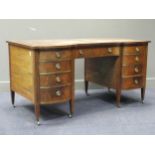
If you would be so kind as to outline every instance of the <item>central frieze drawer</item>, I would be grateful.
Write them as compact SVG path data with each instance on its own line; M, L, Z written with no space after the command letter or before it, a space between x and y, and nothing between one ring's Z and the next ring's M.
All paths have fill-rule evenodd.
M71 61L63 61L59 62L54 62L40 63L39 66L40 75L46 75L59 72L64 72L71 71Z
M84 57L88 58L95 57L112 56L119 56L120 54L120 48L118 47L99 47L95 48L83 48L77 49L74 51L73 51L75 55L75 58L80 58Z

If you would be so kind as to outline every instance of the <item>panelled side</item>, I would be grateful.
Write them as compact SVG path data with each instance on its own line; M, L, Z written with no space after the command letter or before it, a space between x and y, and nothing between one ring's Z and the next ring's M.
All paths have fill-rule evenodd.
M34 51L27 49L11 45L9 45L10 64L10 84L11 90L16 92L29 99L32 101L34 100L34 93L33 74L33 63L32 52Z

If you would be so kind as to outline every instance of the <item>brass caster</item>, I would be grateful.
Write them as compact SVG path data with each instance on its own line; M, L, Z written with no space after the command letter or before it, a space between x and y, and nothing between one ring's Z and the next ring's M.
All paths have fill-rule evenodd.
M119 105L115 105L118 107L116 108L121 108L121 106Z
M40 122L38 121L37 120L37 125L40 126Z
M144 104L144 100L141 100L141 103Z
M71 118L73 117L72 114L69 114L68 117Z
M90 96L87 92L86 95L86 96Z

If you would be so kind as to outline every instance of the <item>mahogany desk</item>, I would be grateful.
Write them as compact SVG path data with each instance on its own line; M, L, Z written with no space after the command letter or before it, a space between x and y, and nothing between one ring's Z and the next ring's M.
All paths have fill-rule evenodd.
M112 40L98 39L80 39L76 40L48 40L8 41L9 47L10 73L10 79L11 99L14 107L15 91L30 100L34 103L36 119L39 125L40 105L47 104L51 104L64 103L69 100L70 110L70 118L74 111L74 65L75 59L80 58L85 58L85 89L86 95L88 90L88 83L91 82L99 84L116 90L116 104L119 108L120 104L121 91L125 89L125 90L141 88L141 97L142 103L144 99L146 80L147 57L148 45L149 41L131 40L124 40L116 39Z

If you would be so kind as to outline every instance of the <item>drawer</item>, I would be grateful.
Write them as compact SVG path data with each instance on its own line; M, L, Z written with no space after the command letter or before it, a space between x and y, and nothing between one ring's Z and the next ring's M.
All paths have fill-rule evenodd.
M122 81L122 87L123 89L127 89L142 88L143 86L143 77L132 77L130 78L123 78Z
M124 67L122 69L122 75L124 76L128 76L141 75L143 73L142 70L142 65L136 65L132 66Z
M63 72L67 72L71 71L71 61L59 61L61 62L57 61L59 62L52 62L44 63L40 63L39 66L40 75L47 75Z
M58 87L50 89L41 89L40 92L40 99L42 104L47 103L52 103L50 104L54 103L57 103L64 102L70 99L71 97L71 87L69 86L65 86L67 87Z
M71 73L67 73L63 74L59 73L61 74L46 75L41 75L40 78L40 87L50 87L58 85L70 84L71 82Z
M144 56L142 55L127 55L129 56L125 55L127 56L123 56L123 66L127 66L133 64L143 64L144 62Z
M110 48L106 47L108 48L102 47L104 48L100 47L98 48L85 48L77 49L74 51L73 51L75 55L75 58L80 58L84 57L87 58L96 57L111 56L119 56L120 50L120 48L118 47L108 47Z
M144 53L145 51L146 53L147 47L145 46L125 46L123 49L123 55L143 55Z
M69 51L65 51L67 50L62 51L58 50L60 51L42 51L40 52L39 61L42 62L58 61L65 60L70 60L71 58L71 52Z

